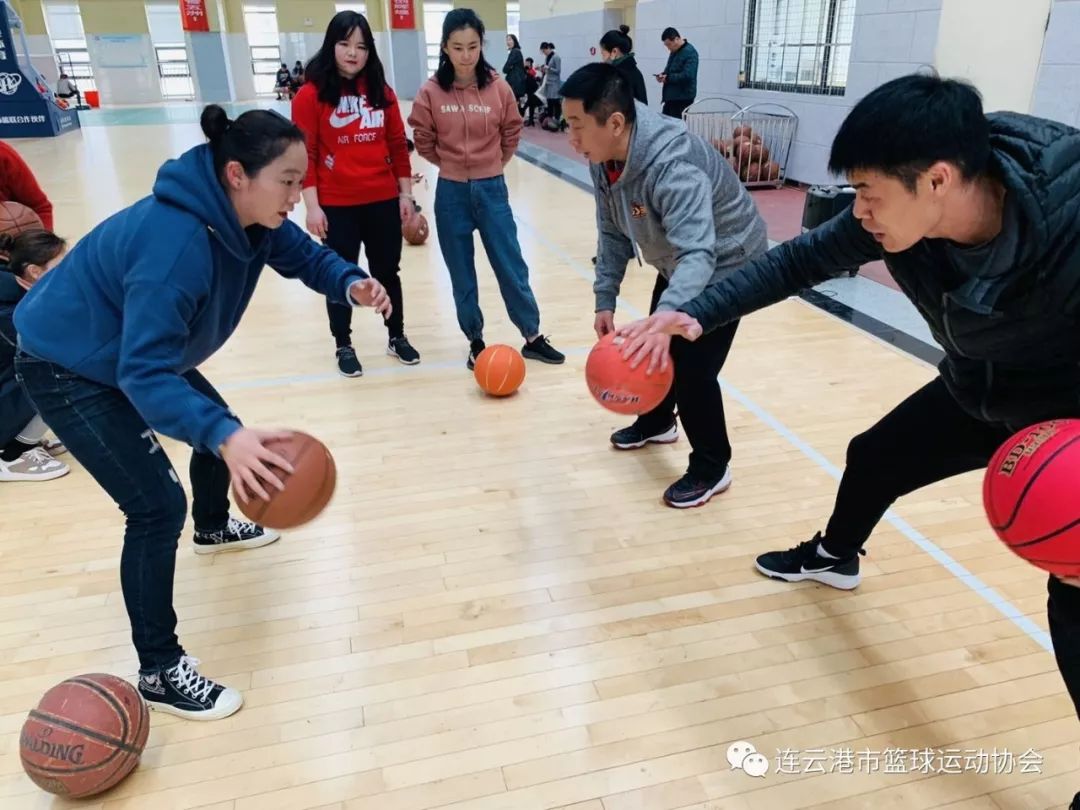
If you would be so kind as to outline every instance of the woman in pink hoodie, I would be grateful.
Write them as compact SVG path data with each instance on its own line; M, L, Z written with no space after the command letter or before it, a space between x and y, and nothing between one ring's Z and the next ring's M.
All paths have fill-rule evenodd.
M479 353L485 348L474 258L473 232L478 229L510 318L526 340L521 352L525 357L556 365L566 360L540 332L538 305L529 283L528 269L521 252L502 170L514 155L523 124L513 91L484 58L482 48L484 25L472 9L455 9L447 14L443 27L439 69L420 89L408 120L413 129L417 152L440 169L434 207L439 244L451 278L459 326L471 344L466 367L472 369Z

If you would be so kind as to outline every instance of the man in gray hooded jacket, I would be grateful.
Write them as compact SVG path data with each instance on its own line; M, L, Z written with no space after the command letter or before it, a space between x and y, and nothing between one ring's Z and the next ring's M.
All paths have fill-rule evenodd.
M627 80L611 65L594 63L577 70L563 86L564 115L570 126L572 145L589 160L596 194L599 241L594 288L597 336L613 332L615 303L629 262L648 263L659 271L649 312L677 309L767 249L766 228L752 200L723 156L700 138L688 132L683 122L664 117L635 102ZM701 505L730 485L731 446L727 435L722 397L717 377L731 347L738 324L735 320L695 343L674 337L669 348L676 376L671 393L661 405L610 437L615 448L628 449L677 440L676 407L692 448L687 473L664 492L664 502L676 509Z

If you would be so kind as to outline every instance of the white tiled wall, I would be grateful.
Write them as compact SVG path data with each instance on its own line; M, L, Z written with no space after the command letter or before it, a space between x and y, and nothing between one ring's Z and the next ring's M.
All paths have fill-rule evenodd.
M1044 42L1041 63L1032 103L1033 114L1061 121L1073 126L1080 126L1080 0L1054 0Z

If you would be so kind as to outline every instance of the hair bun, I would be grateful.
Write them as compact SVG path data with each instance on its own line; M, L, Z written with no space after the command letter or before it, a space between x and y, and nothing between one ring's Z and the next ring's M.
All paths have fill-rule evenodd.
M210 104L202 111L200 122L202 130L207 139L212 143L219 142L232 123L225 111L222 107L216 104Z
M630 25L623 24L619 26L619 30L622 34L628 35L630 31Z

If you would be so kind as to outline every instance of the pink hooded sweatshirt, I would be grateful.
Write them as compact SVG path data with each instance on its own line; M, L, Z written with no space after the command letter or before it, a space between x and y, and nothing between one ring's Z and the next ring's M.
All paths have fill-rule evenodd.
M520 138L522 121L513 92L505 80L498 76L481 90L475 82L468 87L443 90L433 76L420 89L414 101L408 121L412 129L417 153L439 168L441 176L449 180L462 181L490 178L501 175L505 166L513 156Z

